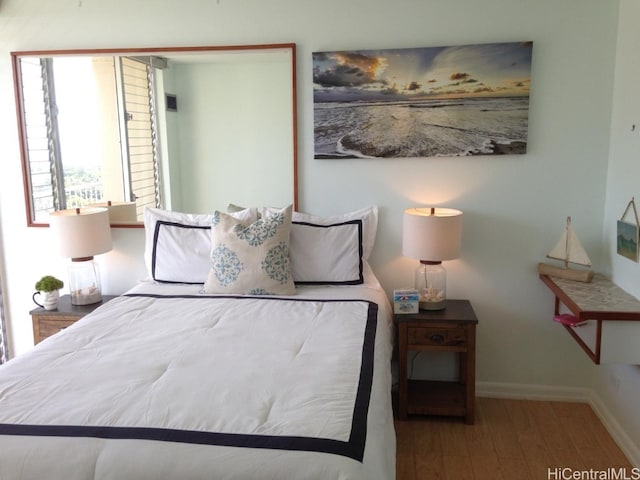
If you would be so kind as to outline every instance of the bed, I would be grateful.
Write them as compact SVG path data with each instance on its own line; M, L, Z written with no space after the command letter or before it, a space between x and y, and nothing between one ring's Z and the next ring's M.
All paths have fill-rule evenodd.
M377 220L377 210L370 209L339 217L319 218L294 213L288 234L294 290L272 295L262 287L239 294L228 284L229 262L226 256L225 281L216 283L215 262L210 255L216 242L205 247L208 269L195 274L184 265L202 263L177 251L188 244L189 251L201 257L202 249L192 247L205 238L210 242L216 227L206 229L212 218L179 217L158 211L147 226L145 253L151 277L33 349L0 367L0 479L159 479L391 479L395 478L395 439L390 395L391 379L392 319L388 299L367 263ZM311 236L320 242L314 247L325 256L309 266L308 249ZM332 265L327 249L336 251L336 240L341 246L338 260ZM343 246L350 237L356 238L358 255ZM256 223L252 213L246 224ZM350 256L357 268L349 268Z

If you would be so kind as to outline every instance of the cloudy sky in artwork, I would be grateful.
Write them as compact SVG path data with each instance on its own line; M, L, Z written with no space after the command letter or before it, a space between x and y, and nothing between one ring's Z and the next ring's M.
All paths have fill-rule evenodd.
M529 95L532 48L532 42L520 42L461 46L400 49L323 52L313 53L314 101L395 101L426 98L441 98L525 96Z

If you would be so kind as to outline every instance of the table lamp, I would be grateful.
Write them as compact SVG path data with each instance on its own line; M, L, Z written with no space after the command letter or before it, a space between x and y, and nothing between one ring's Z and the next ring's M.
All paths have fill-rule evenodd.
M459 255L461 244L462 222L462 211L454 209L431 207L423 208L409 208L404 211L403 221L402 250L403 255L420 260L420 264L415 274L415 287L418 291L419 297L419 308L425 310L440 310L446 308L446 273L441 261L456 259Z
M95 208L93 207L100 207L107 208L111 224L127 224L137 222L137 208L135 202L127 202L107 201L109 202L95 203L91 204L87 207Z
M71 301L72 305L86 305L100 302L102 298L99 269L98 265L93 261L93 256L107 252L112 248L109 212L107 208L78 208L57 211L50 214L50 226L58 240L62 257L71 258L71 265L69 269L69 281Z

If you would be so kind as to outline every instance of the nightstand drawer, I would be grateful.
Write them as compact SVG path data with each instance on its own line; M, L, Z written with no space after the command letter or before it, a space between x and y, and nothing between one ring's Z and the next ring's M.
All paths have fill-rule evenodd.
M106 295L102 297L102 301L93 304L80 306L71 304L71 298L68 294L60 297L57 310L46 310L43 308L36 308L29 312L32 316L32 320L34 336L34 345L48 337L57 333L61 330L68 327L88 314L92 312L97 308L115 297Z
M463 326L449 328L445 327L441 328L435 327L408 327L408 343L411 345L448 346L463 347L467 345L467 328Z
M61 319L59 318L54 319L42 318L42 316L39 320L39 333L40 341L50 336L55 334L73 324L78 318Z

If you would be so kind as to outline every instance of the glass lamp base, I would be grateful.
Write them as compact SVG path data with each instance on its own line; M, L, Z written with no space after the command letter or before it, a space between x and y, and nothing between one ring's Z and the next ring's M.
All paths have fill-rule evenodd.
M415 275L415 286L419 295L419 308L422 310L440 310L446 308L446 271L443 267L441 262L421 261Z
M72 263L69 269L69 277L71 304L76 305L87 305L97 303L102 300L99 271L98 265L93 260L93 256L88 259L72 259Z

